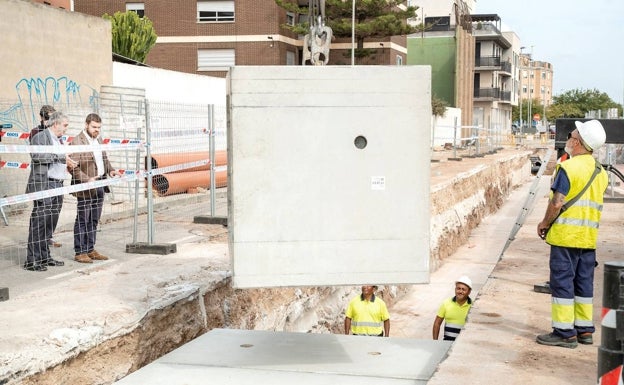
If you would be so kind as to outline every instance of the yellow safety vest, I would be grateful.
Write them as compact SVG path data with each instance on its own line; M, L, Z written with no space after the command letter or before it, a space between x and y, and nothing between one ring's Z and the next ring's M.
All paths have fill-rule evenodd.
M385 302L380 298L373 295L370 301L365 300L362 296L358 296L352 299L349 304L345 316L351 319L351 331L353 334L377 336L383 333L383 322L389 319L389 314Z
M559 216L552 225L546 237L546 242L554 246L592 249L596 248L599 223L603 206L603 198L608 182L607 172L603 169L598 173L590 186L576 202ZM586 185L595 168L595 160L590 153L573 157L557 165L557 173L561 167L566 171L570 184L570 190L566 196L567 200L574 198Z

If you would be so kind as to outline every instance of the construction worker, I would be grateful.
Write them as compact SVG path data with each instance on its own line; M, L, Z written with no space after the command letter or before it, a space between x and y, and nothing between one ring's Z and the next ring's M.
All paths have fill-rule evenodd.
M440 329L443 321L445 321L443 340L453 341L457 338L466 321L468 312L472 304L472 300L469 296L472 289L472 282L470 278L464 275L459 278L455 283L455 296L447 299L440 306L433 325L432 331L433 339L438 340Z
M347 335L373 336L388 337L390 330L390 317L385 302L374 294L378 287L376 286L367 285L361 287L361 295L352 299L347 307L344 324L344 330Z
M551 187L551 195L543 220L537 225L537 234L550 245L550 276L552 332L537 336L537 343L545 345L576 348L578 343L593 344L592 334L595 330L593 323L593 287L596 256L595 252L600 218L603 205L603 196L608 184L608 177L606 172L594 158L592 154L605 143L606 137L605 131L598 119L585 122L575 121L576 129L569 134L565 149L571 158L557 165L555 177Z

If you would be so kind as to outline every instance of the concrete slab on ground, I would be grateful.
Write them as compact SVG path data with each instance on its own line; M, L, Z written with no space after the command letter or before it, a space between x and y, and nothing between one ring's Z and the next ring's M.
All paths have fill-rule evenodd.
M205 384L208 377L211 382L223 384L332 384L375 385L380 383L387 384L426 384L441 360L445 357L451 342L441 341L337 335L214 329L115 383L119 385L193 385Z

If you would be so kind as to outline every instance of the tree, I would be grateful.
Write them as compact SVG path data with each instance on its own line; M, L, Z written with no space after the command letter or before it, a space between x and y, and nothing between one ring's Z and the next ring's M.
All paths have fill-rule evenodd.
M136 12L130 11L125 12L117 12L112 16L105 14L104 18L111 21L112 29L112 48L113 52L125 57L144 63L147 55L156 42L157 36L155 32L151 21L146 17L140 18Z
M365 39L375 37L383 37L415 33L418 29L407 24L407 19L415 17L418 7L406 6L407 0L356 0L355 35L357 46L354 56L361 57L369 56L372 52L363 48ZM332 29L335 37L352 37L352 2L347 0L326 0L325 4L326 25ZM291 12L301 15L308 14L308 8L299 6L287 0L275 0L277 5ZM307 21L293 26L285 24L281 26L303 36L309 32L309 25Z
M549 108L549 118L554 119L563 117L578 118L583 118L587 112L592 111L604 110L611 108L618 108L618 115L620 115L622 110L622 106L612 100L607 94L595 89L590 90L574 89L553 97L553 103Z
M432 115L436 116L437 117L441 117L445 115L446 109L448 106L447 102L433 95L432 98Z
M527 121L527 116L531 122L534 114L538 114L542 116L544 112L544 106L539 99L531 99L531 104L530 117L529 114L529 104L527 100L523 100L522 106L522 110L521 112L519 106L512 106L512 121L519 122L521 116L524 125L529 126L531 125ZM546 109L546 120L551 120L550 118L549 111L550 107Z
M618 116L622 115L622 106L615 102L605 93L600 92L596 89L590 90L574 89L553 97L553 103L546 108L546 120L553 123L557 118L584 118L587 112L592 111L605 110L611 108L618 108ZM531 99L531 112L536 113L543 114L544 108L539 99ZM523 99L522 108L522 121L526 124L528 108L528 102ZM519 106L512 107L512 120L519 123Z

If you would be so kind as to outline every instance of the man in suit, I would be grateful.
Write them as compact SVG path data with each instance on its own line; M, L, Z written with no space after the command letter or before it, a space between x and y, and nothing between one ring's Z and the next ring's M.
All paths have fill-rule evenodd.
M50 118L50 115L56 111L54 107L50 105L43 105L41 108L39 113L40 117L40 124L33 128L30 133L29 142L31 144L33 144L33 138L40 132L46 129L48 122ZM62 245L58 242L53 239L53 234L50 234L50 237L48 241L49 245L56 247L61 247ZM56 222L54 225L55 228L52 230L54 231L56 227Z
M96 231L101 216L105 192L109 192L105 186L76 192L77 202L77 212L74 227L74 244L75 260L82 263L91 263L95 260L105 260L109 258L94 249L96 241ZM111 165L105 152L98 148L102 141L100 137L101 121L100 116L94 113L89 113L86 118L84 130L72 140L71 145L89 145L96 146L92 152L73 153L71 158L77 162L77 167L72 169L72 184L77 184L90 182L120 175Z
M30 219L27 253L27 259L23 268L30 271L46 271L48 266L63 266L65 262L52 259L50 253L48 241L58 220L63 201L63 194L37 199L33 201L33 208ZM25 193L32 193L62 187L66 174L66 169L76 165L67 154L43 153L31 153L31 169ZM64 113L56 111L50 117L48 127L32 138L32 145L43 146L62 146L61 139L69 124L69 119Z

